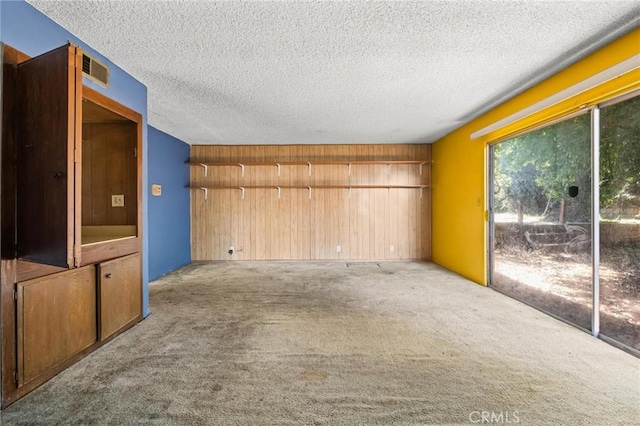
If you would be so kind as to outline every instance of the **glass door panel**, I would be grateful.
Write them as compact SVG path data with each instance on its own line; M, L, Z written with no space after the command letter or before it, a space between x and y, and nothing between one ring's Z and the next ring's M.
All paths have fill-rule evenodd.
M493 146L492 233L493 237L491 286L504 293L586 329L591 329L592 301L591 205L591 119L589 114L584 114L513 138Z
M640 97L636 97L602 108L600 112L600 245L600 319L601 333L640 351Z

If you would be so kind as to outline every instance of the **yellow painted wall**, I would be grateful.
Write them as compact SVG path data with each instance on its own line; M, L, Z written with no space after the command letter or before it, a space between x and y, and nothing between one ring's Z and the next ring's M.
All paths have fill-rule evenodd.
M471 140L471 134L491 124L553 95L640 53L640 29L636 29L580 61L494 109L434 143L432 149L433 166L432 171L432 253L433 261L480 284L487 285L487 230L486 211L487 207L486 168L487 145L491 140L522 128L550 119L552 114L567 113L583 105L589 105L633 89L640 87L640 68L587 91L537 114L477 140Z

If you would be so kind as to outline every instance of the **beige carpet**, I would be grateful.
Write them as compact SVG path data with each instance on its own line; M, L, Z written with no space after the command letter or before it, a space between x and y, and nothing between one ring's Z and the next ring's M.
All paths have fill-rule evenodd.
M255 263L194 264L151 284L151 317L78 363L3 412L1 424L129 424L133 423L242 425L303 424L440 424L621 425L640 424L640 360L494 291L469 282L430 263L345 264L341 263Z

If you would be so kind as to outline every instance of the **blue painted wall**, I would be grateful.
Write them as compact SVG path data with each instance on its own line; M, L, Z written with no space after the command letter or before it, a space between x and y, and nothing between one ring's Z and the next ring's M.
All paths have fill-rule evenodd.
M142 114L143 120L143 195L143 309L144 317L149 314L148 284L149 278L149 248L148 207L150 187L148 183L148 167L147 102L147 88L141 83L118 67L106 58L30 5L22 1L0 1L0 40L30 56L36 56L63 45L71 41L109 66L110 70L110 86L106 89L85 78L84 84L94 89Z
M151 195L149 199L149 278L153 280L171 271L191 262L190 233L190 196L189 189L184 187L189 184L189 167L184 163L189 159L190 151L189 145L169 135L149 126L148 130L149 144L149 167L148 171L149 179L149 185L160 184L162 189L162 196Z

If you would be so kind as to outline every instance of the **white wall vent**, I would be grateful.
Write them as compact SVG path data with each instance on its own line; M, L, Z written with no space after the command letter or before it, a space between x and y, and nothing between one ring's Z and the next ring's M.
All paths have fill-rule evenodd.
M83 52L83 60L82 69L83 73L86 77L104 87L108 87L109 79L109 68L101 62Z

